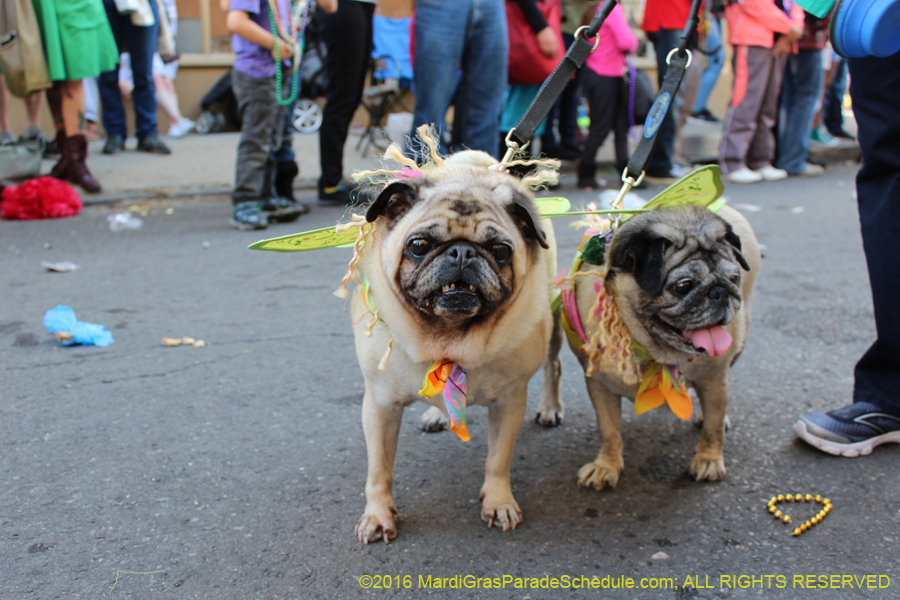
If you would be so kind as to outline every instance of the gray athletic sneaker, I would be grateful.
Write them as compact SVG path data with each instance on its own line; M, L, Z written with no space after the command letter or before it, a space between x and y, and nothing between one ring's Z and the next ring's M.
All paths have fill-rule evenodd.
M877 406L866 402L858 402L838 410L817 412L802 416L793 426L794 432L807 443L827 453L847 457L854 457L870 454L875 446L885 443L900 443L900 418L887 413Z

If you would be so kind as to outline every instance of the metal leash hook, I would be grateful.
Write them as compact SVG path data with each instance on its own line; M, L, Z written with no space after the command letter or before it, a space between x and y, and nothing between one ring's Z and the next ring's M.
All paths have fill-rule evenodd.
M531 142L529 141L520 147L518 143L512 139L512 135L516 131L515 127L509 131L505 139L505 143L507 147L507 150L498 166L498 171L502 172L506 172L508 168L508 164L516 154L525 150Z
M632 177L628 175L628 170L626 166L622 174L622 178L623 185L615 198L609 203L612 209L620 210L624 209L624 198L632 188L640 184L644 180L645 172L643 170L636 180ZM618 226L622 214L617 213L613 215L611 227L614 231Z

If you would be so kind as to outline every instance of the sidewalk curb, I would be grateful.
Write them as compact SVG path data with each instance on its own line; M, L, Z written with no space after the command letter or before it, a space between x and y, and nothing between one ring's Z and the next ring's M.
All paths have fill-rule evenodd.
M217 188L172 190L150 189L143 191L132 191L124 190L107 194L101 194L96 196L82 195L82 205L99 205L131 200L156 200L186 198L197 196L206 196L227 195L231 194L233 187L219 187ZM305 191L317 189L317 182L311 179L298 181L293 189Z

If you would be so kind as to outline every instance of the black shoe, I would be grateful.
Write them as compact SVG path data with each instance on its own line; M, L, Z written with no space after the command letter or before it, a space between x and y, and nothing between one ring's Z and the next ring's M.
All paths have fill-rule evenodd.
M102 150L103 154L111 155L121 153L124 149L125 139L117 134L108 134L106 142Z
M137 147L137 150L143 152L166 155L171 154L171 150L155 135L149 135L139 140Z
M320 184L318 190L318 196L319 202L338 205L362 205L370 203L375 197L371 191L363 187L358 187L354 189L352 184L342 179L337 186L330 188L324 187Z
M707 109L705 108L700 111L693 112L688 120L696 124L707 125L716 125L722 122Z
M837 138L841 138L845 139L854 140L855 138L854 136L847 132L842 128L835 130L828 129L828 131L833 137Z
M302 215L309 212L309 208L304 204L278 196L274 196L264 201L261 208L270 222L277 222L282 223L293 222Z

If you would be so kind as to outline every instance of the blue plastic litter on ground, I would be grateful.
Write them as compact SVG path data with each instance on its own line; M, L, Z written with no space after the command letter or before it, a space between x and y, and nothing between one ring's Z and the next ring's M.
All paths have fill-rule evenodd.
M74 311L67 306L60 305L46 312L42 323L51 332L66 332L73 335L73 339L65 342L60 343L65 346L78 344L105 347L115 342L111 334L103 325L101 325L77 321Z

